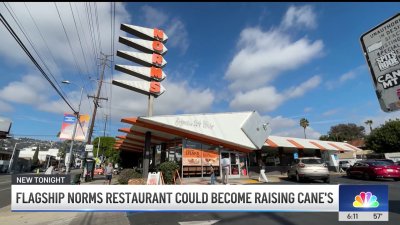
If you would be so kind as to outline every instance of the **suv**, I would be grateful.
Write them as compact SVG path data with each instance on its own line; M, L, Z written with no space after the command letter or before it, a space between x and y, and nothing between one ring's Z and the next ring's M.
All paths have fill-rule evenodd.
M323 182L328 183L330 182L330 178L328 169L327 164L324 163L321 158L313 157L302 157L304 158L299 158L294 160L291 165L289 170L288 171L288 178L290 178L294 179L298 182L300 182L307 178L310 179L315 180L319 179L325 181Z

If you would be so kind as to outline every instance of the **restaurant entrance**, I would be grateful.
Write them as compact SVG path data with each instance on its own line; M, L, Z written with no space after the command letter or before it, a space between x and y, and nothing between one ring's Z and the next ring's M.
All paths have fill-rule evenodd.
M229 178L239 178L245 176L247 176L247 155L243 153L231 151L221 150L221 159L224 158L228 158L230 163L229 168ZM222 170L221 173L222 175Z

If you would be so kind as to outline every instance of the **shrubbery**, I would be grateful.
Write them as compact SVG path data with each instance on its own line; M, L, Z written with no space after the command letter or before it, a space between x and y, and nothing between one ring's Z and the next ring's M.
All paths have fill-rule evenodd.
M142 175L134 170L135 169L123 169L119 175L118 180L118 182L121 184L128 184L128 181L131 179L138 178L142 178Z
M179 167L176 163L172 161L167 161L169 162L165 162L161 164L160 163L159 169L162 173L163 174L164 182L167 184L173 184L175 172Z

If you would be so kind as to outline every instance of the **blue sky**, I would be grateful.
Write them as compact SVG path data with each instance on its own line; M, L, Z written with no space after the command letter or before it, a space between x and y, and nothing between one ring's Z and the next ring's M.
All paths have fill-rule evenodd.
M165 69L168 78L161 84L168 90L156 100L155 115L256 110L272 124L272 134L285 136L302 137L303 132L299 124L300 117L306 117L310 123L307 133L309 138L317 138L322 134L326 134L330 127L339 123L355 123L363 126L366 119L374 120L373 128L378 126L388 119L400 117L400 113L385 113L381 111L375 95L372 80L362 54L359 38L365 32L397 13L400 3L125 3L117 3L116 8L115 50L130 50L118 42L118 36L131 36L119 30L121 23L163 28L169 37L166 45L169 50L165 57L168 63ZM79 101L79 86L85 85L85 95L94 94L98 76L98 63L92 47L95 42L96 51L110 54L112 41L110 3L76 3L67 3L43 3L8 3L0 5L0 11L35 56L42 58L57 81L69 80L77 85L60 86L76 108ZM47 135L39 138L56 140L55 136L60 129L64 112L71 112L29 60L2 25L0 35L2 42L0 46L0 116L7 117L13 120L12 134L21 135ZM126 126L120 122L120 118L146 115L147 97L106 83L101 94L111 100L104 102L96 120L96 136L103 133L105 113L111 117L107 125L107 133L114 136L118 134L117 129ZM105 74L106 82L116 79L136 79L107 68ZM37 56L11 16L7 8L13 13L38 52ZM93 107L91 101L84 97L81 112L91 114ZM91 35L87 11L93 11L94 31ZM133 64L116 56L115 64ZM57 7L68 35L64 31L57 13Z

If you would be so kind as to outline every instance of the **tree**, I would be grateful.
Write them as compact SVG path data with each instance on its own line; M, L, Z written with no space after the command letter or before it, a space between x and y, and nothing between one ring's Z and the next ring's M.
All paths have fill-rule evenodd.
M329 133L328 131L328 135L324 135L320 137L320 140L337 141L341 142L346 141L350 141L358 139L361 139L365 137L365 128L362 126L357 126L357 125L353 123L348 123L350 124L339 124L331 127Z
M39 161L38 157L39 151L39 147L38 145L33 156L32 162L32 166L35 168L39 166Z
M305 118L301 118L300 121L300 126L303 127L304 131L304 136L306 140L306 132L305 131L306 127L310 126L309 125L309 121Z
M370 130L371 133L372 131L372 127L373 121L372 120L368 120L364 122L365 124L369 126Z
M366 146L370 149L374 150L379 153L393 152L397 152L400 151L400 119L395 119L397 120L390 120L386 122L385 123L385 124L379 127L374 129L367 138L366 141Z
M97 156L97 151L100 151L98 152L99 158L102 154L103 155L107 158L109 162L116 163L119 161L119 151L116 151L113 147L116 141L114 137L109 137L105 136L107 137L96 137L93 142L93 146L94 146L93 152L94 156ZM99 144L99 140L100 142L100 147Z

